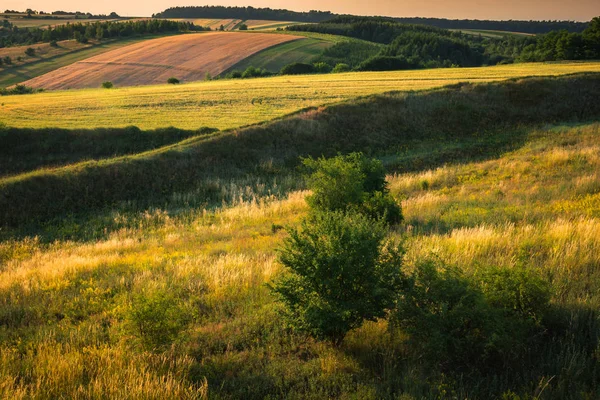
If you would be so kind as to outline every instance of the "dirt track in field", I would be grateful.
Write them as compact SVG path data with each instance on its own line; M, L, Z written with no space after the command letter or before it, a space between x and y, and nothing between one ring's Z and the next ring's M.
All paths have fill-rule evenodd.
M263 33L211 32L207 33L180 35L145 41L104 53L56 70L25 82L27 86L49 90L88 88L96 88L106 81L111 81L117 87L159 84L166 83L168 78L174 77L184 82L204 80L207 73L216 76L238 62L266 48L289 41L303 39L295 36Z

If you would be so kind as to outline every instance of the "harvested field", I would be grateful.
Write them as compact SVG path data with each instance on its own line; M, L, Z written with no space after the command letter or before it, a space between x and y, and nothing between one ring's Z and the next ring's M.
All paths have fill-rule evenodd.
M248 26L248 29L253 30L262 30L275 29L279 27L283 28L292 25L300 24L298 22L286 21L261 20L248 20L243 22Z
M57 89L90 88L98 87L105 81L111 81L118 87L167 83L167 78L174 77L186 82L203 80L207 73L216 76L240 61L266 48L301 38L295 36L258 33L254 34L226 32L181 35L146 41L105 53L73 64L25 82L27 86L52 90Z

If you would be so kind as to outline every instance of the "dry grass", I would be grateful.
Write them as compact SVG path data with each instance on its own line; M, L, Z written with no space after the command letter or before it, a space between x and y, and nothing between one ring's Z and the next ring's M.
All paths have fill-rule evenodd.
M192 23L197 26L208 27L212 30L219 30L222 25L226 31L234 30L232 29L242 21L238 19L207 19L185 18L175 18L170 20L180 22L188 22Z
M267 47L297 39L297 37L284 35L225 33L209 33L181 35L145 41L102 54L59 69L25 82L27 86L48 89L94 88L100 86L102 82L111 81L118 87L165 83L171 76L187 82L203 80L207 73L216 76L238 62Z
M384 321L368 324L348 337L348 349L338 351L322 344L303 341L282 330L264 283L279 271L274 251L286 234L274 226L296 225L306 211L305 192L294 192L286 200L256 199L212 212L203 210L182 221L158 210L146 214L144 224L112 234L108 239L92 243L58 242L46 246L33 239L3 243L0 247L0 318L7 326L0 331L0 397L9 398L167 398L239 397L245 390L259 398L263 390L283 395L296 389L298 397L317 392L329 384L340 395L360 392L364 398L377 398L377 387L386 383L371 377L369 367L383 357L385 374L399 356L388 340ZM494 160L389 177L393 194L402 198L407 224L395 233L406 236L408 265L433 255L470 273L491 265L509 268L520 265L538 269L554 286L554 304L599 307L600 227L598 201L600 190L599 123L578 126L542 129L531 133L527 146ZM126 316L133 296L163 289L175 294L180 308L194 311L194 318L169 349L153 352L138 348L136 333L129 330ZM552 383L568 378L568 372L560 372ZM403 390L419 392L418 386L404 385ZM360 383L342 385L359 377Z
M42 93L33 95L3 97L0 106L0 122L10 126L35 128L48 127L80 128L117 127L135 125L143 129L173 126L185 129L195 129L205 126L227 129L271 120L305 108L334 103L362 96L398 90L424 90L464 81L476 82L495 81L527 76L551 76L590 71L600 71L600 62L582 63L536 63L477 68L440 69L413 71L375 72L277 77L243 80L223 80L175 86L171 85L136 87L108 90L99 89ZM252 38L254 34L240 33L239 35Z

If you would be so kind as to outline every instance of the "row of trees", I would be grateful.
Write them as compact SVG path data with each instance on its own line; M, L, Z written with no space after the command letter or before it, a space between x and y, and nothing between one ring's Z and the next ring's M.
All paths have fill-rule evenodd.
M22 14L26 14L30 18L34 16L39 19L60 19L60 16L73 16L74 18L89 19L115 19L120 17L116 12L112 12L108 15L100 14L95 15L88 12L86 13L78 11L74 12L60 11L54 11L49 13L42 11L38 11L30 9L26 9L23 13L15 10L5 10L4 14L19 14L20 19Z
M196 26L189 22L179 22L160 19L153 19L149 20L113 21L68 24L60 25L46 29L41 29L35 28L25 29L14 26L8 29L0 31L0 47L6 47L16 45L31 44L41 42L50 42L60 40L76 39L80 41L85 41L91 39L98 39L124 37L140 34L175 32L200 31L206 28Z
M325 21L331 18L335 15L328 11L320 11L312 10L308 12L297 12L288 10L280 9L245 7L204 6L190 6L188 7L175 7L169 8L160 13L153 15L156 18L199 18L232 19L251 20L249 19L284 21L308 22L312 23Z
M447 19L437 18L416 18L394 18L395 21L407 24L419 24L433 26L445 29L461 29L484 30L495 30L513 32L518 32L536 34L546 33L557 30L566 30L570 32L581 32L587 28L587 22L563 21L554 21L550 20L542 21L536 21L510 20L506 21L486 20Z

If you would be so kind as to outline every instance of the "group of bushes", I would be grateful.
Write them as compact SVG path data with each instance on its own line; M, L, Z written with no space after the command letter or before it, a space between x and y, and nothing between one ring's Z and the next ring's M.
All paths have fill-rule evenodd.
M42 89L34 89L34 88L19 84L13 87L9 88L0 88L0 96L13 95L29 94L41 92L44 90Z
M290 328L309 333L316 338L329 340L336 346L340 345L349 331L361 326L365 322L389 317L389 329L409 334L409 354L438 366L443 370L456 372L465 369L507 368L525 357L545 332L544 321L549 310L550 286L533 271L524 268L504 269L489 267L472 276L463 275L459 269L447 266L438 261L421 260L409 271L405 264L403 246L389 237L390 228L402 221L401 207L389 193L382 163L357 153L327 159L306 159L304 164L312 173L306 178L313 195L308 197L309 213L298 229L292 229L279 252L279 260L288 270L273 281L270 287L283 306L282 314Z

